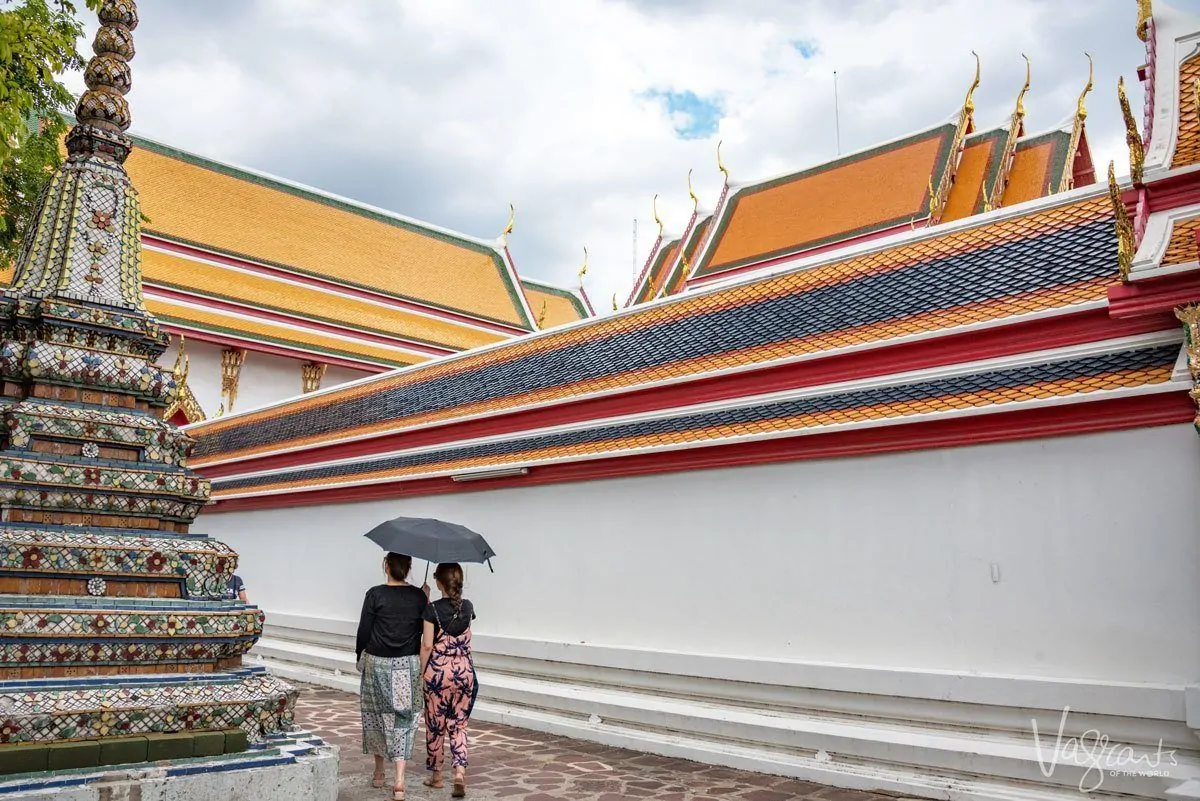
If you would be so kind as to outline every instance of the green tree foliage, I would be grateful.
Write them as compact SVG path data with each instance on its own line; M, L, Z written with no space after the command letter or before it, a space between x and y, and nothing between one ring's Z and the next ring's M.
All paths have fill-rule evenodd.
M61 163L59 142L67 126L61 115L71 109L75 99L57 77L64 72L81 68L85 62L75 47L82 32L75 5L67 0L0 0L0 266L16 258L25 225L29 220L47 175ZM97 10L102 0L85 0L88 9ZM29 123L41 116L41 125Z

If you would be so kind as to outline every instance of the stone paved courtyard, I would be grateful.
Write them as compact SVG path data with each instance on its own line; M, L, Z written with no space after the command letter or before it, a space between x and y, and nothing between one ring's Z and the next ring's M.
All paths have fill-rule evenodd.
M890 797L834 788L793 780L702 765L686 761L647 755L519 729L475 722L472 726L468 798L520 801L623 801L628 798L661 801L718 801L726 798L747 801L785 801L789 799L818 799L822 801L896 801ZM371 788L372 758L362 755L357 696L328 689L304 687L297 708L297 723L341 747L340 801L390 800L390 790ZM449 798L449 787L436 791L425 787L423 735L408 769L407 798L417 800Z

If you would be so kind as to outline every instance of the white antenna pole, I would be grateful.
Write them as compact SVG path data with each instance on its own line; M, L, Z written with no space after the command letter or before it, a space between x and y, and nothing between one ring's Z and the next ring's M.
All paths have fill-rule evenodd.
M835 112L836 141L837 145L837 155L840 156L840 115L838 99L838 80L836 69L833 73Z
M638 235L638 220L634 218L632 226L632 246L631 277L635 282L637 278L638 266L637 237Z

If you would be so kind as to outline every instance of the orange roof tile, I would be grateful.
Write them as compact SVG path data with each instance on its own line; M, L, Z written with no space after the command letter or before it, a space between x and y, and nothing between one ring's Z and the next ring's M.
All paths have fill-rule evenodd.
M145 227L148 233L421 302L520 327L532 327L522 311L520 292L495 248L277 181L139 139L126 164L149 222Z
M1070 143L1070 134L1062 131L1053 131L1049 133L1021 140L1016 149L1001 205L1005 207L1047 196L1056 189L1067 166L1066 151Z
M1187 263L1196 261L1199 256L1196 237L1200 229L1200 219L1193 219L1174 223L1167 249L1161 262L1161 266L1168 266Z
M586 306L576 294L568 290L549 286L522 278L521 283L536 321L540 318L539 327L543 330L579 320L589 316Z
M142 249L142 271L147 285L179 289L192 293L291 314L348 327L460 350L471 348L508 338L501 334L375 304L365 300L333 294L310 286L289 283L270 276L245 272L149 249Z
M942 212L941 222L949 222L971 216L983 210L986 188L994 178L999 166L1007 131L1000 129L968 138L959 166L954 183Z
M675 239L668 241L664 241L654 255L653 260L645 274L630 305L634 305L646 302L657 297L667 279L669 270L679 250L680 240Z
M266 320L248 319L214 310L200 309L172 301L151 297L146 300L147 309L162 322L219 334L231 335L283 346L289 346L319 354L324 353L390 367L405 366L423 361L427 358L419 354L364 341L348 340L315 331L294 328Z
M1200 79L1200 56L1194 56L1180 66L1178 105L1179 110L1178 135L1175 152L1172 161L1172 168L1178 168L1200 162L1200 110L1192 100L1195 94L1194 88Z
M693 268L697 252L705 240L713 218L709 215L695 225L683 250L682 257L677 261L674 269L668 277L663 294L669 296L677 294L683 290Z
M946 125L796 174L737 190L719 224L715 240L695 274L704 275L898 225L927 215L928 190L931 183L936 184L947 165L957 126Z

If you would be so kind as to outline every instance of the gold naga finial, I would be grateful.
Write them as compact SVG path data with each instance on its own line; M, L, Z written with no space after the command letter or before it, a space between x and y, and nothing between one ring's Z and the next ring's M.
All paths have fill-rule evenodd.
M1109 194L1115 217L1115 227L1118 240L1118 261L1119 269L1122 280L1127 280L1132 267L1136 241L1134 227L1129 216L1118 184L1116 179L1114 162L1110 161L1108 173Z
M728 185L730 175L721 158L721 147L724 141L722 140L718 142L717 149L717 161L718 169L723 173L725 182Z
M1027 55L1022 53L1022 57L1026 60L1027 68L1027 73L1025 82L1018 96L1014 115L1021 118L1025 117L1026 111L1024 104L1024 99L1031 85L1031 62Z
M584 276L587 274L588 258L588 250L585 245L583 249L584 253L584 258L583 263L577 274L581 286L582 288Z
M1130 154L1130 174L1134 184L1140 184L1143 176L1145 157L1145 148L1134 117L1132 113L1124 85L1123 76L1118 80L1118 98L1126 129L1126 140Z
M612 311L618 311L618 307L617 294L613 292L612 299Z
M689 195L693 202L693 208L694 212L698 211L699 204L699 200L692 186L691 178L693 170L689 168L688 177L688 185Z
M510 202L510 217L500 237L503 244L507 245L507 237L514 231L515 217L515 207Z
M1138 17L1136 31L1138 38L1144 42L1147 42L1149 37L1149 25L1152 15L1152 4L1151 0L1137 0L1138 12Z
M1087 111L1085 101L1088 94L1092 91L1094 82L1094 65L1093 60L1089 53L1084 53L1089 62L1089 77L1087 83L1078 98L1076 117L1081 122L1087 118Z
M659 230L658 234L660 239L662 238L664 231L664 225L658 214L657 207L657 195L656 193L652 201L653 205L653 212L654 218Z
M972 83L968 90L964 103L964 108L968 114L973 114L975 107L973 95L980 85L981 81L981 61L979 56L975 51L971 51L976 61L976 69L974 78Z
M540 330L543 326L547 310L547 301L544 299L536 321L536 325Z
M185 336L180 334L179 348L176 361L173 370L173 375L176 381L177 385L182 386L186 380L190 365L190 357L187 355L185 347L186 345Z

